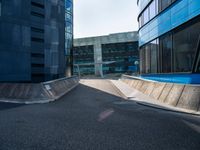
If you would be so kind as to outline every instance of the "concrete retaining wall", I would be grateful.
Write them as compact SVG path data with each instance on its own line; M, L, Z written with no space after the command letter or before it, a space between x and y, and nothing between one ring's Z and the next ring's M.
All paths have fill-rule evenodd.
M125 82L126 83L130 86L151 97L159 101L160 102L165 103L172 106L186 109L196 111L200 111L200 85L194 85L176 84L168 83L156 82L148 80L144 80L140 78L124 75L121 77L121 81Z
M36 103L44 103L56 100L57 99L64 95L69 91L78 85L79 81L79 78L75 76L74 77L58 79L59 80L55 80L48 82L40 83L36 84L28 83L0 83L0 101L4 102L19 103L31 104Z

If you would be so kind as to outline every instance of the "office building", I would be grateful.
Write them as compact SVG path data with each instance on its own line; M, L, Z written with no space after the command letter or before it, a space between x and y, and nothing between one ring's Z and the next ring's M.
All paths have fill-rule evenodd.
M65 49L66 51L65 50L66 58L66 76L71 76L73 73L73 0L65 0L65 26L66 24L65 29Z
M72 22L70 22L70 29L68 29L68 13L72 20L72 1L68 0L8 0L0 0L0 71L0 82L41 82L55 79L65 77L66 71L66 59L70 54L69 52L72 46L72 30ZM71 33L69 41L67 40L68 36L68 31ZM65 33L65 29L67 30Z
M140 66L141 76L145 78L159 81L168 82L183 83L200 84L200 57L199 53L200 49L199 43L200 37L200 0L138 0L140 11L138 18L139 24L139 36Z
M112 34L104 36L92 37L76 39L74 41L74 50L73 48L74 56L74 64L76 64L80 65L80 72L83 74L94 74L99 75L102 73L108 74L109 73L120 73L133 72L137 72L137 65L135 65L135 61L138 61L139 57L138 48L138 36L137 32L124 32L126 33L122 33Z

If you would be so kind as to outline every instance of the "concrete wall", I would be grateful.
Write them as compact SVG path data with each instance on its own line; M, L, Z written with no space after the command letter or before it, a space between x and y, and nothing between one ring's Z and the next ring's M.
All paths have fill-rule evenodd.
M121 81L125 82L125 83L143 93L159 101L160 102L165 103L172 106L182 108L191 110L196 111L200 111L200 85L194 85L176 84L168 83L149 81L151 80L143 80L139 78L135 78L130 76L123 75L125 76L122 76Z
M70 78L64 78L48 82L38 83L39 84L23 83L19 84L15 83L1 83L0 86L0 101L2 102L21 103L27 104L40 103L44 103L56 100L57 99L58 99L64 95L72 89L76 87L79 83L79 78L77 77L72 77Z

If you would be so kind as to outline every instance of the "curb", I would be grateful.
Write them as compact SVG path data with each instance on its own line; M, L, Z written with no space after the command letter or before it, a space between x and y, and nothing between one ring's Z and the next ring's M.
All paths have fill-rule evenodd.
M200 116L200 113L195 113L189 112L178 110L172 109L165 107L165 108L161 106L158 105L145 102L141 102L135 101L138 105L140 105L144 106L158 109L166 111L178 113L190 115Z

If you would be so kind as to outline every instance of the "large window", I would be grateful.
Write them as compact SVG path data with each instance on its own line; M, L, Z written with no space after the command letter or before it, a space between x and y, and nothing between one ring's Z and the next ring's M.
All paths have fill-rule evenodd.
M148 73L150 73L150 48L151 48L149 44L145 46L145 64L146 68L145 72Z
M180 73L185 73L194 71L195 72L200 72L200 67L198 66L200 62L200 58L197 59L195 55L199 55L198 44L198 40L200 40L200 22L199 17L185 24L169 33L166 34L159 38L159 40L155 40L149 43L142 47L140 51L141 65L141 73L169 73L173 72ZM193 67L195 67L195 70L193 70Z
M159 9L159 11L161 11L165 9L166 8L171 4L172 0L160 0Z
M154 0L154 2L153 0L149 7L149 12L150 14L149 13L150 19L149 17L150 20L157 15L156 1L158 0Z
M163 11L165 9L169 6L174 2L177 0L153 0L148 6L141 14L139 18L139 27L141 27L147 23L155 17L158 13L159 12Z
M151 73L157 73L158 71L158 43L159 45L158 40L155 40L150 43L151 55Z
M135 66L135 61L138 61L138 42L125 42L123 43L116 43L102 44L102 57L103 61L117 61L113 64L110 64L103 68L104 72L106 73L123 72L129 71L134 71L130 69L130 70L128 68Z
M196 22L188 27L177 30L174 32L173 41L174 59L174 71L177 72L191 72L192 70L193 60L194 60L197 48L198 39L200 35L200 22Z
M200 52L198 58L197 63L197 67L195 71L197 72L195 73L200 73Z
M144 12L144 24L146 24L149 20L149 10L147 8Z
M2 0L0 0L0 15L1 17L2 7Z
M159 45L158 40L157 38L156 40L155 40L144 46L140 49L140 63L141 73L157 73L158 71L158 46L159 48L158 43Z
M146 68L145 63L145 47L143 46L140 50L140 67L141 73L146 73L145 68Z
M164 73L170 73L172 70L172 36L171 34L168 34L164 35L164 36L160 38L160 50L161 54L160 52L161 56L160 56L161 58L161 72Z

